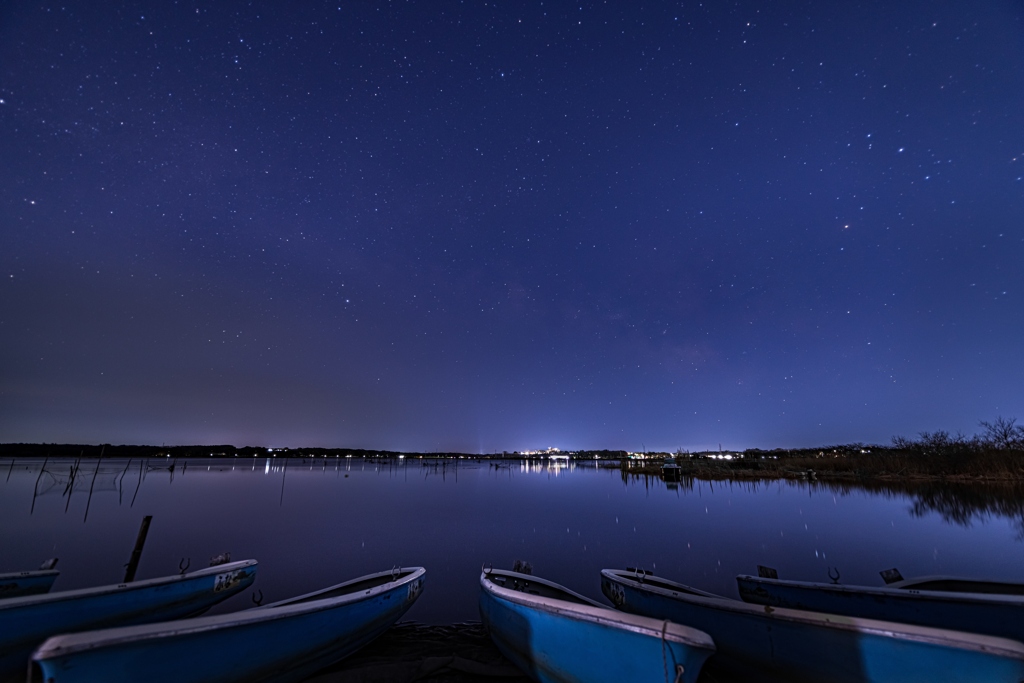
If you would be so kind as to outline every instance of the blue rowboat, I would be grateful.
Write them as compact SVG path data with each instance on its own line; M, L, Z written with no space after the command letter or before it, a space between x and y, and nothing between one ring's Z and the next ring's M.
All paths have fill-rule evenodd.
M148 683L281 682L301 680L359 649L384 632L410 608L422 591L426 571L422 568L403 568L369 575L302 596L229 614L52 637L33 654L33 679L55 683L112 683L144 681Z
M135 624L197 615L248 586L254 581L257 564L255 560L247 560L207 568L186 574L107 586L0 600L0 677L11 671L23 671L34 649L52 635L126 624Z
M737 579L740 597L749 603L825 612L872 619L884 619L918 625L953 629L1009 638L1024 641L1024 593L1020 584L979 581L937 576L895 581L884 587L857 586L782 580L740 575Z
M710 594L637 570L603 570L602 590L617 607L629 612L685 623L709 633L717 645L717 654L706 664L709 672L751 680L852 683L902 683L925 680L931 683L1018 682L1024 679L1024 644L1013 640L905 624L754 605Z
M52 569L48 570L25 571L0 574L0 599L28 596L47 593L50 589L60 572Z
M482 620L496 646L510 660L534 679L543 683L619 683L627 681L634 683L673 681L690 683L696 680L704 662L715 650L715 644L706 633L662 619L652 619L617 612L554 583L528 575L509 571L485 570L480 577L481 590L479 604Z

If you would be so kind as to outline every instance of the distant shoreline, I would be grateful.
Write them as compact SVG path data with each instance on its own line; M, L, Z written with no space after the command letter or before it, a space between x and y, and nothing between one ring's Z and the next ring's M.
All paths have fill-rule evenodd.
M377 460L428 459L482 460L591 461L603 468L622 470L624 475L745 481L764 480L807 480L854 484L861 482L941 482L975 484L1024 482L1024 452L1014 449L983 448L968 452L940 452L924 453L906 449L858 444L812 448L689 453L634 453L618 450L552 451L473 454L453 452L411 452L342 448L292 448L238 447L225 445L175 446L48 444L0 443L0 458L35 460L49 458L113 459L138 458L152 459L265 458L299 459L352 458Z
M453 452L424 452L353 448L299 448L239 447L228 445L194 445L172 446L91 444L54 444L0 443L0 458L40 458L44 457L65 458L124 458L133 457L156 458L192 458L197 459L215 457L228 458L232 457L261 458L275 457L288 458L352 457L357 458L447 458L470 459L546 459L553 455L578 459L620 459L629 457L628 451L614 450L562 451L548 452L503 452L484 454Z
M942 482L953 484L994 484L1024 483L1024 470L1019 463L1007 463L996 457L989 459L997 466L987 471L985 465L977 463L956 463L944 469L937 463L907 463L904 458L893 457L891 462L879 462L875 459L859 461L855 458L840 465L802 458L783 460L766 467L762 463L736 462L724 465L717 462L698 461L681 464L677 476L712 481L773 481L782 480L827 482L854 485L872 483L919 483ZM662 463L624 464L622 468L625 473L663 477Z

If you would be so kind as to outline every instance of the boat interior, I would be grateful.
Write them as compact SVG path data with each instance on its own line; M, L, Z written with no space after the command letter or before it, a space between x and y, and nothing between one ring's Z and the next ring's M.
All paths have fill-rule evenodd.
M951 578L924 578L919 580L905 580L895 587L905 590L941 591L963 593L1011 595L1024 596L1024 584L1016 583L1006 583L976 580Z
M373 575L327 588L319 591L274 603L272 606L277 607L333 598L354 594L393 582L397 582L414 573L416 568L404 569Z
M493 571L485 574L488 581L500 587L541 597L588 605L598 604L570 591L544 581L535 580L529 575Z
M636 572L628 570L616 572L616 575L624 579L627 579L646 586L650 586L672 592L715 598L720 598L721 596L710 593L681 584L657 578L649 573L642 570Z

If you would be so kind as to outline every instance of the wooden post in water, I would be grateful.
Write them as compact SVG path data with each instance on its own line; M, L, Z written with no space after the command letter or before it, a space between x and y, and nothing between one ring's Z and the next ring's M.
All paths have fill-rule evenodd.
M101 451L94 473L90 486L89 495L87 500L87 504L83 520L84 524L87 520L88 514L91 503L91 498L93 494L95 480L98 474L98 471L102 462L103 453L105 449L105 444L101 449Z
M118 479L119 507L122 502L122 490L123 478L127 472L131 464L132 459L130 458L124 470Z
M34 506L37 495L38 484L42 476L45 471L46 465L48 461L48 453L38 475L34 486L33 497L31 506L30 511L30 516L34 511Z
M142 520L134 548L127 566L125 576L123 583L128 583L134 580L136 572L147 536L150 525L152 519L152 515L146 515Z
M279 506L283 505L283 498L286 476L288 463L289 459L286 454L282 478L282 484L279 503Z
M70 472L69 481L64 492L68 495L65 511L65 513L68 511L72 494L73 494L73 488L74 484L80 464L81 455L76 461Z
M130 507L133 507L136 498L143 479L144 474L144 470L146 466L145 457L140 460L140 471L136 489L131 503Z

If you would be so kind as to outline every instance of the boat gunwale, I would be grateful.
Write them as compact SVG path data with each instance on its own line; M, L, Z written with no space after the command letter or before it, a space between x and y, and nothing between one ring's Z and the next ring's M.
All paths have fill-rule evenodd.
M963 591L944 591L916 589L912 587L913 583L924 581L947 580L964 580L953 577L933 576L912 578L884 586L865 586L849 584L837 584L781 579L771 579L742 574L736 577L737 581L743 579L755 582L814 590L823 590L833 593L895 597L905 600L918 601L922 600L964 603L976 603L999 604L1017 607L1024 607L1024 595L1011 595L1000 593L975 593Z
M273 603L253 608L259 610L279 609L300 604L307 604L329 600L334 600L355 595L368 595L370 591L376 590L391 584L396 586L407 582L415 574L425 575L425 567L401 567L365 575L308 593L277 601ZM351 586L389 576L398 578L375 585L362 594L352 593L345 593L334 597L315 599L315 596L341 590L347 586Z
M203 578L257 566L257 559L248 559L209 567L183 574L171 575L138 581L48 593L44 594L9 598L0 601L0 614L4 610L44 603L51 603L82 598L97 597L105 595L145 589Z
M945 582L961 582L967 584L977 584L993 586L1015 586L1022 592L1018 593L981 593L977 595L997 595L1009 597L1015 597L1019 595L1024 595L1024 584L1013 581L987 581L983 579L966 579L962 577L952 577L948 574L937 573L933 574L926 574L922 577L912 577L881 586L878 588L898 588L904 590L914 590L913 585L940 581ZM971 591L934 591L938 593L952 593L956 595L975 594Z
M651 575L659 582L679 586L684 590L678 595L664 588L645 584L637 579L634 572L604 569L601 573L611 580L629 583L630 587L649 592L668 598L734 612L841 630L854 631L959 649L999 654L1003 656L1024 660L1024 643L1009 638L880 620L859 618L814 611L758 605L724 597L707 597L687 592L688 587L673 581Z
M529 574L525 574L509 570L490 569L483 572L483 576L500 576L509 577L526 582L539 583L557 591L570 595L584 604L604 609L609 608L592 599L575 592L558 583ZM520 593L525 591L517 591L495 584L497 588L509 590ZM536 595L533 597L545 597ZM548 598L553 600L558 598Z
M488 579L492 574L510 575L540 582L575 596L574 592L552 582L534 576L499 570L482 571L480 582L484 590L499 599L568 618L603 625L609 625L642 635L665 639L670 642L716 651L716 647L710 635L696 628L665 619L659 619L623 612L584 597L585 603L579 603L536 595L499 586Z
M49 576L58 576L61 570L51 569L49 570L28 570L4 573L0 573L0 581L4 581L12 579L27 578L39 578Z
M123 627L119 627L53 636L40 645L32 655L32 659L52 658L76 654L90 650L119 645L128 642L139 643L163 638L196 634L228 627L248 625L255 622L269 622L326 611L373 598L423 577L426 570L422 566L398 569L409 573L396 581L383 583L362 593L352 593L330 598L273 606L278 604L250 608L231 613ZM395 570L387 570L347 581L306 595L337 589L345 585L392 574ZM296 596L293 600L306 596Z

